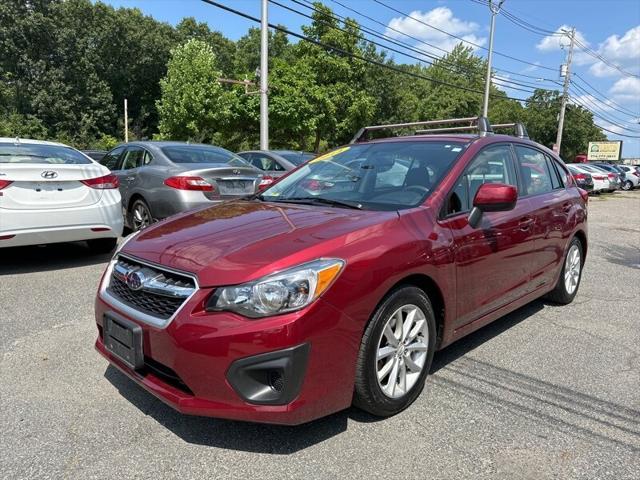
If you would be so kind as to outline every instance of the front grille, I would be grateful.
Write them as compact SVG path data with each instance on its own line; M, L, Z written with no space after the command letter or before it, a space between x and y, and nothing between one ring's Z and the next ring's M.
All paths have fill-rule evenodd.
M124 304L140 312L166 321L177 311L196 288L195 282L191 277L144 264L127 257L120 256L114 266L107 291L111 295ZM132 289L127 282L127 275L138 273L142 279L137 289Z

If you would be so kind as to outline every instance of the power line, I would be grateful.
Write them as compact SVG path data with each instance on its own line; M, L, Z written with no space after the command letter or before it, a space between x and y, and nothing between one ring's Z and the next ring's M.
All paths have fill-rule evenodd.
M608 98L607 97L607 101L611 103L609 104L615 105L625 111L629 114L635 117L640 117L640 112L634 112L619 104ZM575 73L574 75L577 77L587 86L594 92L602 96L606 96L601 93L579 74ZM620 112L623 113L625 112Z
M438 66L451 65L453 69L444 67L449 71L459 74L460 72L471 73L470 69L465 69L441 57L434 56L422 50L407 46L401 42L397 42L384 35L379 35L377 31L372 31L365 27L360 26L361 30L366 32L376 37L409 50L433 59L434 61L438 61ZM519 82L509 79L500 79L505 87L531 94L535 89L543 89L538 85L532 85ZM357 38L387 50L398 53L428 65L434 65L434 63L396 49L376 42L362 35L356 35ZM304 17L321 23L333 29L349 34L345 29L338 27L322 20L314 19L313 17L281 3L275 0L269 0L269 2ZM326 14L313 7L304 5L296 0L291 1L321 14ZM526 87L533 88L533 90L529 89L518 88L510 85L517 85L521 87ZM331 16L335 19L339 15Z
M542 36L551 36L549 35L558 36L563 35L562 33L542 28L530 23L527 21L510 12L506 9L502 8L500 13L509 21L514 24L532 33ZM489 0L470 0L473 2L485 6L489 4Z
M429 24L418 18L414 17L391 6L390 6L379 0L373 0L374 2L379 4L390 10L413 20L446 35L478 48L485 50L489 50L486 47L470 41ZM495 54L518 62L530 65L552 71L556 71L557 69L537 64L524 60L496 51Z
M581 50L589 55L621 73L623 75L640 79L640 75L635 74L627 71L623 69L619 66L604 57L600 54L591 49L587 46L577 40L576 39L576 44Z
M269 23L269 27L273 29L307 42L312 43L327 50L332 50L342 55L397 72L405 75L424 80L437 84L451 87L455 89L481 94L484 92L460 85L451 84L451 83L436 79L391 65L382 63L347 51L338 47L330 45L289 30L281 26ZM200 0L203 2L247 19L257 23L261 20L257 18L228 6L212 0ZM503 95L492 94L491 96L497 98L508 99L535 104L541 103L529 99L525 99Z
M579 98L572 95L570 97L573 102L574 103L590 111L593 115L598 117L626 131L636 133L640 133L640 130L635 130L631 128L624 126L625 123L630 123L623 120L603 114L599 107L592 102L586 98Z
M596 102L603 105L602 109L609 109L623 114L630 118L635 119L640 118L640 114L629 113L623 110L616 108L612 101L607 99L603 100L593 95L593 94L586 90L579 84L575 82L572 82L571 86L580 91L578 92L573 91L577 95L583 96L587 96L591 98Z

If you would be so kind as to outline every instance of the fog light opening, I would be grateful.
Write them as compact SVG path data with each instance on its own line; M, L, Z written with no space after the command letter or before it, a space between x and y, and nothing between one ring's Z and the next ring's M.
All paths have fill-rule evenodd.
M284 388L284 377L282 372L278 370L271 370L268 375L269 381L269 385L274 391L278 392L282 392Z

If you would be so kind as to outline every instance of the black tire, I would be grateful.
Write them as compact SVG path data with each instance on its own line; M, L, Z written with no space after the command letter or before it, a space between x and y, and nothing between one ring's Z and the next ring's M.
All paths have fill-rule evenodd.
M128 222L132 232L134 232L145 228L152 224L154 221L151 211L148 205L144 200L139 198L140 199L135 200L131 206L128 213ZM142 216L138 218L137 212L140 212Z
M622 186L622 190L627 191L632 190L633 188L633 183L629 180L628 180L624 182Z
M104 254L112 252L115 248L117 244L117 238L101 238L97 239L88 240L87 243L92 253L99 254Z
M436 335L435 316L429 299L422 289L412 286L404 286L391 291L374 313L363 335L357 360L354 399L354 405L374 415L384 417L395 415L409 406L421 393L432 362L435 349ZM391 398L384 393L377 377L378 363L377 358L379 343L382 339L384 328L394 312L406 305L412 305L418 307L424 314L428 336L426 355L423 367L413 385L399 398Z
M570 304L574 299L579 289L584 262L583 249L582 244L578 238L574 237L571 242L563 260L562 269L557 283L554 289L545 297L550 301L562 305ZM579 254L579 272L575 289L571 292L567 290L565 279L567 264L567 259L572 253L572 248L577 247Z

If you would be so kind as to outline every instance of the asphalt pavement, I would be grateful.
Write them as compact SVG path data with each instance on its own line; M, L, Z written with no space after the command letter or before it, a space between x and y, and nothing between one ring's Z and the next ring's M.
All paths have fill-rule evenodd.
M182 416L151 396L108 364L92 349L96 334L93 316L94 294L109 256L93 256L81 243L0 250L0 479L179 478L264 478L529 479L640 479L640 194L639 190L591 199L589 209L590 247L580 290L573 304L561 308L537 300L438 353L424 392L412 407L391 419L379 420L353 408L299 427L282 427Z

